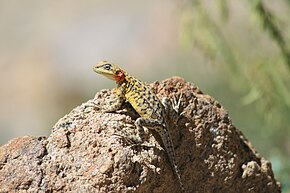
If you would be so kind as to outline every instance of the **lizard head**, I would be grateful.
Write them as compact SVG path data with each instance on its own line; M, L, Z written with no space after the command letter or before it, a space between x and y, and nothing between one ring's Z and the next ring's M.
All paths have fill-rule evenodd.
M125 72L116 65L106 61L101 61L93 66L93 69L96 73L101 74L112 80L115 80L117 84L121 82L124 81L125 77Z

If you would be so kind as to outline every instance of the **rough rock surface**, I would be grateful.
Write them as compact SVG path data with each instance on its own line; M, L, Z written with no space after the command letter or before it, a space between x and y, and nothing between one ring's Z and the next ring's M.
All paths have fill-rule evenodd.
M108 99L112 97L111 90L102 90L96 94L95 98L74 109L67 115L58 121L54 127L51 134L48 138L42 137L20 137L12 140L0 148L0 192L115 192L159 193L170 192L179 192L178 185L160 141L156 135L149 133L147 141L140 145L134 145L125 139L127 135L136 134L134 121L138 116L129 104L125 103L121 111L110 113L102 113L99 108L109 101ZM156 82L151 84L159 97L183 93L182 106L183 114L175 127L170 128L171 135L175 148L177 162L186 191L204 193L218 192L237 193L276 193L281 192L279 184L274 178L270 162L266 160L257 153L243 135L231 122L227 113L219 103L209 96L204 94L195 86L176 76L160 83Z

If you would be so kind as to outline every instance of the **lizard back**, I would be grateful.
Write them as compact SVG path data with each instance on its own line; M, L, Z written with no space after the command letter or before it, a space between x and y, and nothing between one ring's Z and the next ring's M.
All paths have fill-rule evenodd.
M126 74L125 79L125 80L120 86L124 93L125 93L125 97L127 100L137 112L141 117L156 119L163 120L163 107L159 99L153 92L149 86L132 76Z

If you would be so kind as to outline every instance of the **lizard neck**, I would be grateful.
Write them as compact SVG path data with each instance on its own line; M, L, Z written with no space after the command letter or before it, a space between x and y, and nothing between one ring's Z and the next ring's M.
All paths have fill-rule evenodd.
M124 78L120 81L117 82L118 86L123 88L125 93L126 93L130 92L133 87L134 87L136 82L137 82L135 78L131 76L126 73L124 73Z
M127 76L125 72L126 71L124 71L120 69L120 70L117 71L115 76L114 76L116 83L116 84L120 85L126 80L126 76Z

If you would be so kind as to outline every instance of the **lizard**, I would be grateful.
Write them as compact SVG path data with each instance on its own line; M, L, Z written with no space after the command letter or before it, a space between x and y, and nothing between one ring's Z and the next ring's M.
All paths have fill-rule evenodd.
M143 126L144 127L155 130L160 136L166 152L168 156L171 166L177 178L181 191L185 192L178 167L177 166L175 158L175 153L172 140L170 136L168 128L168 124L166 118L169 112L173 110L178 116L180 103L182 95L181 94L178 101L174 95L173 100L170 100L166 97L161 100L157 97L150 87L136 78L128 74L117 65L106 61L101 61L93 66L93 70L97 73L103 75L108 78L115 81L117 85L117 88L115 88L116 98L114 102L110 107L106 109L106 112L111 112L119 110L124 102L128 101L135 110L140 116L140 117L136 119L135 123L137 130L138 136L133 140L138 143L143 142L145 134Z

